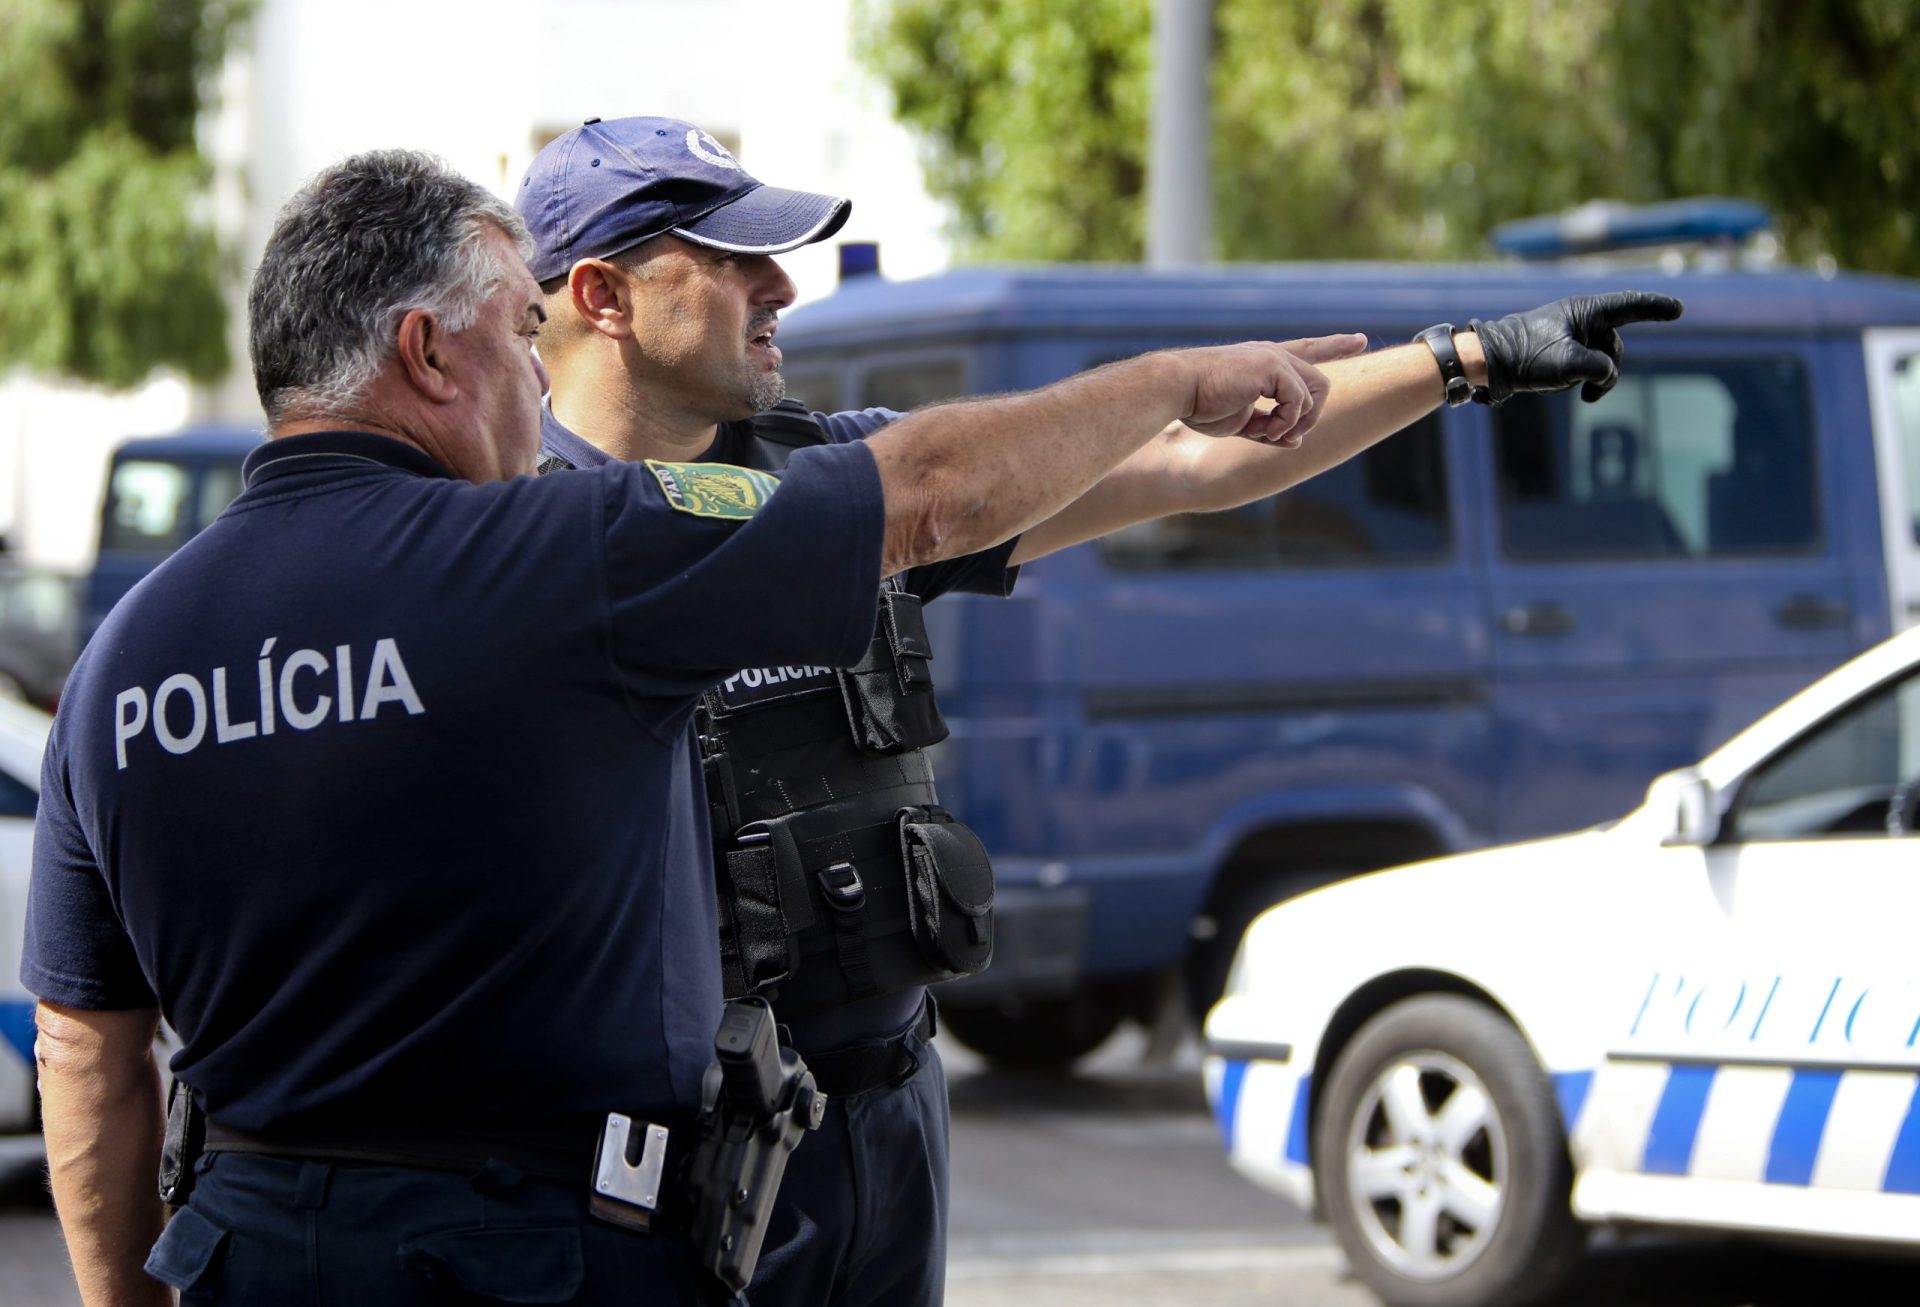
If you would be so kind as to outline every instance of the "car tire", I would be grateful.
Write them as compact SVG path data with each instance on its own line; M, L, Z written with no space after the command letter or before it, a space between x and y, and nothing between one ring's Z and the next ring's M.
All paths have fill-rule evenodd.
M1571 1164L1553 1087L1527 1042L1509 1020L1483 1003L1456 995L1435 993L1398 1002L1367 1021L1341 1053L1323 1090L1313 1167L1325 1211L1354 1272L1390 1307L1521 1307L1551 1294L1567 1276L1583 1247L1584 1233L1570 1211Z
M939 1023L955 1038L994 1065L1013 1070L1057 1072L1070 1068L1074 1062L1106 1041L1126 1017L1123 1008L1103 994L1084 990L1064 997L1045 999L1006 998L995 1004L977 1007L942 1006Z

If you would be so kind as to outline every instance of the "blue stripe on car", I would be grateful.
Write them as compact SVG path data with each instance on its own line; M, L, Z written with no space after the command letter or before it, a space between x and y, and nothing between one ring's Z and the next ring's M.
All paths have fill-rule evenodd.
M0 1041L18 1051L20 1057L31 1064L33 1057L33 1044L35 1033L32 1004L23 1002L6 1000L0 1000Z
M1241 1060L1226 1060L1224 1064L1219 1092L1215 1107L1217 1121L1225 1148L1228 1153L1232 1152L1238 1103L1249 1063Z
M1297 1088L1284 1155L1286 1161L1306 1166L1309 1162L1310 1090L1312 1077L1310 1073L1301 1075Z
M1920 1194L1920 1083L1917 1083L1907 1114L1898 1133L1881 1186L1883 1191Z
M1807 1185L1811 1180L1822 1136L1841 1077L1839 1069L1802 1069L1794 1071L1774 1129L1764 1177L1768 1183Z
M1569 1135L1573 1132L1592 1085L1594 1073L1590 1070L1554 1073L1553 1080L1564 1128Z
M1642 1171L1655 1174L1686 1175L1707 1099L1717 1068L1710 1065L1676 1065L1669 1068L1669 1076L1649 1129L1641 1165Z

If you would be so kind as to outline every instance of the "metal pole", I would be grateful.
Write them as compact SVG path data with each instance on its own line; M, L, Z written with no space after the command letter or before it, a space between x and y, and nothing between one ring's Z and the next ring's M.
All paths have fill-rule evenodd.
M1211 257L1210 125L1209 75L1213 0L1156 0L1154 31L1154 90L1150 152L1147 171L1147 263L1151 266L1176 266L1206 263Z

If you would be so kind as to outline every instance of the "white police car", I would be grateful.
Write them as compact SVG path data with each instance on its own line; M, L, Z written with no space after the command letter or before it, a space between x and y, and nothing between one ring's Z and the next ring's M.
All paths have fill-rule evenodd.
M52 719L35 708L0 698L0 1132L26 1131L35 1126L35 1083L32 1054L33 1035L32 996L20 988L19 970L41 757Z
M1642 807L1610 827L1410 866L1335 885L1269 910L1247 931L1225 996L1207 1018L1206 1086L1235 1168L1328 1218L1357 1273L1389 1303L1428 1307L1509 1304L1540 1294L1574 1262L1585 1224L1612 1221L1778 1233L1920 1248L1920 749L1920 628L1880 645L1789 700L1697 765L1655 780Z

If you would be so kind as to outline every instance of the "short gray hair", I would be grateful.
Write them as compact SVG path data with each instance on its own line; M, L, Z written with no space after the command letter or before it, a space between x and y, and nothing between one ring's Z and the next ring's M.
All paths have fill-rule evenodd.
M283 207L251 284L248 306L251 354L257 390L270 425L299 417L344 416L395 354L395 332L407 312L430 310L449 333L465 330L507 275L485 239L491 227L504 232L527 257L533 248L524 223L510 206L428 153L385 149L357 155L317 175Z

